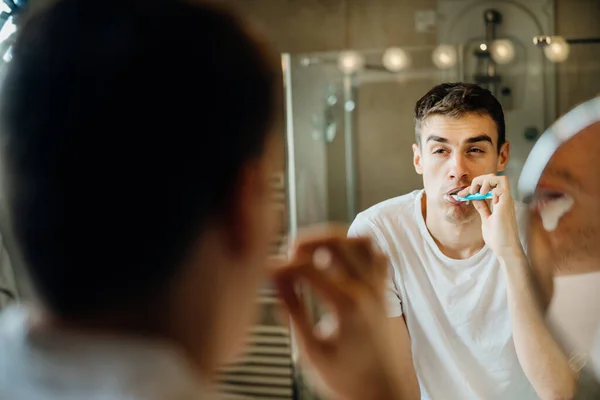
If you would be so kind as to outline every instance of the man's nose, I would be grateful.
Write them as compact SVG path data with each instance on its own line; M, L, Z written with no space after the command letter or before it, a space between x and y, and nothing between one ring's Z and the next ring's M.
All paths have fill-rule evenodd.
M454 154L450 161L451 165L449 171L448 176L450 179L458 181L465 180L468 178L469 174L467 162L465 159L464 155L460 154Z

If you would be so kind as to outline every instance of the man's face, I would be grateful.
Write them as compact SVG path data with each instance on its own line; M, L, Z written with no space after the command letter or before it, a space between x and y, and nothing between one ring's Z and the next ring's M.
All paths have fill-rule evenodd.
M179 291L180 300L177 304L180 315L178 319L195 345L199 346L198 354L204 363L213 362L207 368L232 361L243 350L249 326L256 322L259 309L256 301L260 285L267 281L269 256L282 220L281 210L276 207L276 194L273 183L274 174L281 172L283 147L281 136L271 135L261 156L246 163L239 175L237 184L226 205L227 213L216 214L213 222L199 241L194 253L195 257L185 276L180 280ZM199 310L203 311L206 319L198 318ZM208 342L211 348L203 347Z
M472 113L456 118L440 115L433 115L424 120L421 128L420 145L413 145L414 159L414 165L417 173L423 175L423 179L428 208L434 207L439 209L445 216L446 220L452 223L463 223L470 220L478 214L471 203L457 202L445 195L454 191L468 186L475 177L486 174L495 173L503 170L508 160L509 146L507 142L503 144L498 153L498 129L496 124L490 116Z
M600 149L600 122L586 128L561 146L553 155L539 181L532 205L536 215L532 220L532 230L536 236L530 238L530 251L532 258L543 264L556 268L558 274L575 274L600 270L600 200L600 180L597 176L600 165L599 153ZM541 215L553 202L561 201L566 195L574 199L571 207L559 220L555 230L544 229Z

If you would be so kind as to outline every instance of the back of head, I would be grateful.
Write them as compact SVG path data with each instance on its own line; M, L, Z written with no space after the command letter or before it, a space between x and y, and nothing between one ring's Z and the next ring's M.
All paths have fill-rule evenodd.
M3 156L9 212L16 239L37 293L58 316L74 318L108 310L126 302L141 301L159 292L177 275L191 245L201 233L209 218L223 211L243 164L261 155L277 98L278 70L269 62L262 45L252 38L241 23L230 14L208 6L176 0L122 0L110 2L89 0L64 0L27 20L21 29L2 93L2 122Z
M429 116L436 115L441 115L455 118L459 118L466 114L473 113L481 115L486 115L493 119L498 128L498 151L505 141L505 124L502 106L489 90L483 88L475 84L459 82L457 83L446 83L438 85L433 88L417 101L415 108L415 121L416 125L415 130L417 144L420 144L420 134L421 126Z

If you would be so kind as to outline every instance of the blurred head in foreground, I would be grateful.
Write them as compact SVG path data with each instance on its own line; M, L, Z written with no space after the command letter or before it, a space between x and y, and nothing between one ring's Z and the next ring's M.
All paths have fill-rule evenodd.
M274 123L278 105L279 63L274 63L261 41L233 16L214 7L175 0L124 0L113 2L63 0L28 19L21 28L2 92L2 170L10 220L19 248L40 303L42 319L49 325L83 331L132 334L169 341L179 347L206 376L239 352L248 326L253 322L256 292L264 276L269 245L277 224L272 204L270 181L278 147Z

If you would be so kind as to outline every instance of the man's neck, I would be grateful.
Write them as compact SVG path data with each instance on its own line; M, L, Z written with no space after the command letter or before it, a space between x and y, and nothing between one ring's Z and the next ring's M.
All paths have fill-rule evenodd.
M481 250L485 244L482 236L481 225L481 221L478 215L474 214L472 218L459 224L453 223L447 220L444 214L434 207L428 207L428 200L424 193L421 203L421 208L425 223L429 232L443 254L454 259L465 259L469 258Z

